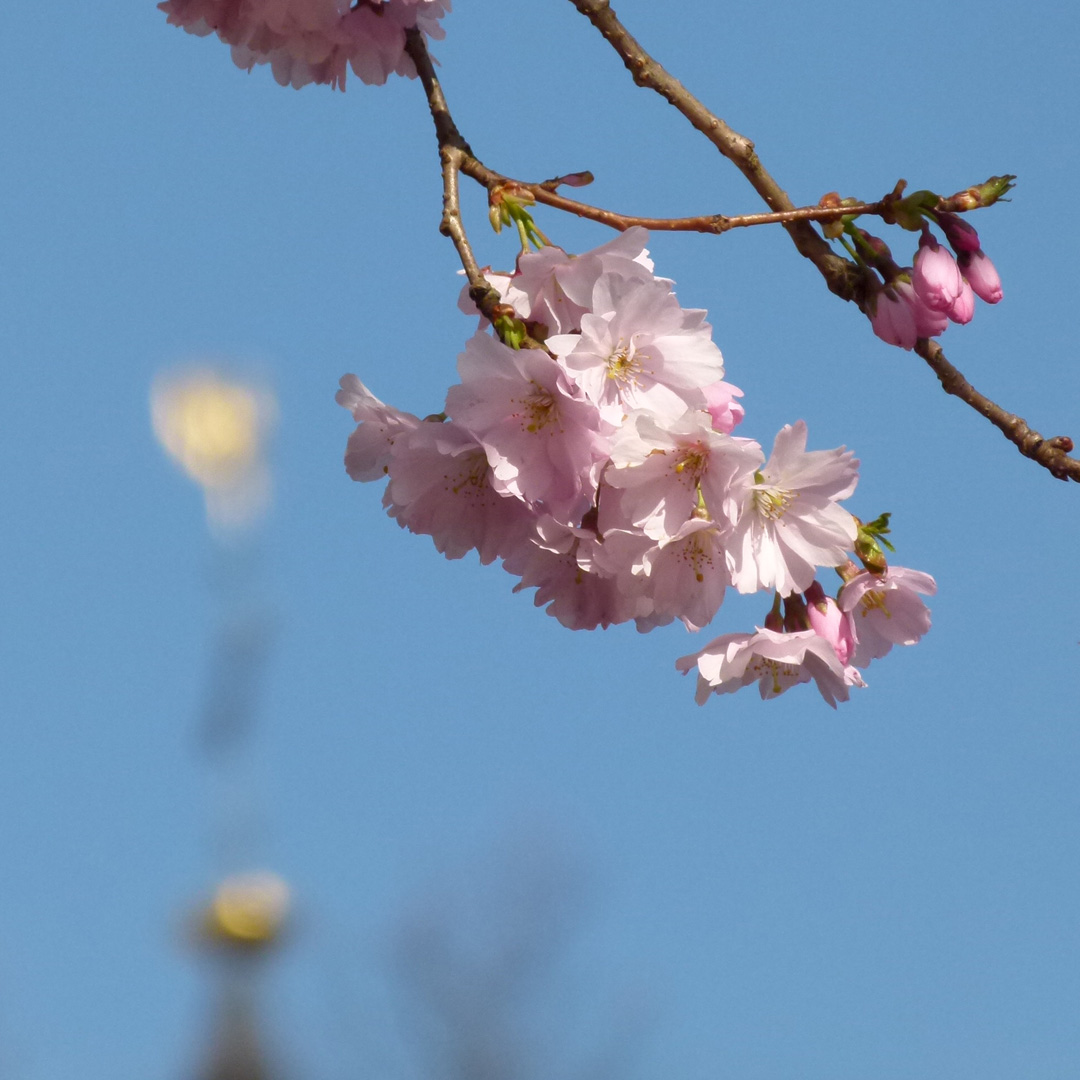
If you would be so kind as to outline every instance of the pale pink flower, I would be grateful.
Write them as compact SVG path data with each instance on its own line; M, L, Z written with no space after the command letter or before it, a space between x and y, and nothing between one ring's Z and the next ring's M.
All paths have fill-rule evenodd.
M359 425L348 441L345 457L346 470L352 479L365 482L381 479L386 475L394 441L404 431L411 430L423 422L417 417L385 404L375 397L354 373L341 377L336 402L350 411Z
M653 264L645 247L648 237L646 229L636 227L627 230L601 246L576 256L570 255L556 246L547 246L536 252L524 253L518 257L516 273L509 280L504 296L521 318L542 325L550 335L580 332L582 315L593 311L593 294L598 281L606 274L615 274L624 279L659 282L669 289L671 282L653 277Z
M854 517L838 503L853 492L858 480L858 462L847 448L810 452L806 451L807 429L804 421L783 427L776 437L771 456L752 484L728 545L733 582L740 592L748 593L771 587L784 596L807 589L813 582L817 567L842 565L858 534Z
M674 421L689 407L704 407L703 389L723 378L723 356L712 340L710 325L704 321L704 311L683 309L666 283L605 274L597 281L592 298L592 310L581 315L581 333L549 336L546 343L610 424L618 426L626 414L636 409L647 409L663 421Z
M460 558L474 548L485 565L518 549L533 533L535 516L521 500L497 493L491 485L491 471L484 448L460 426L450 422L425 422L402 433L393 440L389 468L390 479L383 502L390 516L412 532L431 536L437 549L449 559Z
M607 458L608 442L600 432L601 419L597 408L571 383L563 369L547 353L536 349L512 349L480 331L470 339L457 364L463 383L449 388L445 411L472 433L484 447L492 467L494 488L542 508L565 523L577 522L593 504L602 464Z
M963 280L957 262L952 253L939 244L928 230L924 230L919 242L912 272L912 284L917 297L932 311L947 312L961 293Z
M168 14L170 22L202 37L215 31L220 39L231 46L234 63L249 71L257 64L270 64L276 81L298 88L313 82L344 89L348 66L365 83L382 84L392 72L415 78L415 67L405 52L405 30L417 26L430 37L443 37L438 21L449 8L449 0L373 0L352 6L349 0L165 0L157 6Z
M996 304L1002 299L1003 293L1001 281L992 261L980 250L961 254L959 261L962 273L976 295L989 304Z
M759 444L713 430L707 413L688 410L678 422L661 424L646 410L632 413L611 441L611 465L604 474L605 483L620 493L616 506L621 519L657 541L674 537L690 517L705 515L729 527L736 520L747 488L764 456ZM602 501L600 508L601 529L608 529L608 511Z
M710 695L731 693L757 682L762 699L774 698L794 686L814 680L825 701L835 709L837 701L849 700L849 685L863 685L848 679L843 666L827 641L812 630L788 633L759 628L755 634L742 633L728 634L715 639L697 653L677 659L676 668L685 674L696 667L698 672L696 702L702 706Z
M853 663L858 667L866 667L870 661L885 656L894 645L914 645L931 626L930 612L919 595L933 595L936 591L936 583L931 575L904 567L890 566L882 576L863 572L846 583L839 594L838 603L843 612L850 613L857 640Z
M726 565L722 531L713 521L692 517L676 533L643 553L640 566L648 578L648 590L656 617L665 621L678 617L690 631L698 631L711 621L722 603L731 578Z
M651 604L643 597L643 588L628 589L615 578L604 573L598 560L599 540L590 530L566 527L548 515L538 520L536 534L530 543L522 546L504 560L504 569L521 578L514 591L535 587L534 603L538 608L547 605L546 612L570 629L593 629L627 621L651 611Z

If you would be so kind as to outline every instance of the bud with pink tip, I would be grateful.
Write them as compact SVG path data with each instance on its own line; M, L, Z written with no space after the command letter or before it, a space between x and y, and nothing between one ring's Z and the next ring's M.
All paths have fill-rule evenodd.
M962 253L959 262L962 273L976 295L989 304L996 304L1002 299L1003 293L1001 282L993 263L980 249L972 253Z
M917 296L927 307L936 312L945 312L952 306L962 291L963 279L956 260L950 252L938 243L928 229L923 231L914 261L912 283Z

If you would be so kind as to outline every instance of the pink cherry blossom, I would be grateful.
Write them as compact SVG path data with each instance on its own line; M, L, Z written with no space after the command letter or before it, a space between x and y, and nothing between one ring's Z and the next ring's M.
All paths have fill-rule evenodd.
M581 333L550 336L546 343L610 424L618 426L629 411L647 409L665 421L676 420L690 406L704 405L703 388L720 380L724 373L722 354L713 342L709 324L704 321L704 311L682 309L668 285L654 280L629 279L615 274L603 274L596 283L592 299L592 311L581 315Z
M367 0L354 6L347 0L165 0L157 6L168 14L170 22L202 37L212 32L231 47L234 63L250 71L256 64L270 64L276 81L298 88L313 82L344 89L349 66L364 83L381 84L393 73L415 77L415 66L405 52L405 29L418 27L430 37L443 37L439 20L450 7L449 0Z
M712 521L700 518L691 518L675 534L644 552L640 564L648 578L648 594L651 598L656 619L665 621L678 617L690 631L697 631L709 624L722 604L730 579L726 564L722 530Z
M860 668L887 654L894 645L913 645L931 628L930 612L919 595L933 595L936 591L936 583L931 575L904 567L890 566L882 576L864 572L849 580L841 590L838 600L840 608L846 613L850 613L857 640L853 663Z
M979 250L980 244L978 233L969 223L955 214L939 212L934 215L936 222L942 230L953 249L958 255L963 252L973 252Z
M930 308L916 292L914 287L910 282L900 278L893 282L893 287L899 297L908 304L914 317L916 334L920 338L936 337L947 329L949 320L944 312Z
M383 478L387 473L394 441L403 432L417 427L423 422L412 414L403 412L385 404L375 397L354 374L346 374L340 381L340 388L336 395L336 402L350 411L360 424L348 440L345 458L346 470L351 478L358 481L368 482Z
M491 482L491 471L484 448L460 426L450 422L425 422L405 431L393 441L389 467L390 480L383 501L390 516L412 532L431 536L438 551L455 560L474 548L485 565L520 548L533 534L535 516L521 500L495 492Z
M612 439L611 466L605 471L605 484L620 492L616 507L623 520L657 541L674 537L690 517L704 514L714 521L734 524L754 473L764 456L759 444L751 440L738 438L713 430L707 413L687 410L677 423L660 424L649 411L633 412ZM609 529L609 508L600 502L600 523L603 530Z
M535 349L512 349L480 331L470 339L457 364L463 382L447 391L446 412L471 432L484 447L493 471L494 489L541 507L565 523L577 522L593 504L601 467L608 455L608 440L600 433L601 417L595 405L587 400L548 353Z
M544 327L548 336L580 332L582 316L594 310L594 290L602 276L614 274L625 280L653 282L670 291L671 282L653 277L653 264L645 247L648 237L646 229L634 226L603 245L577 256L572 256L556 246L547 246L536 252L524 253L518 257L516 273L508 279L502 296L521 318Z
M651 611L651 604L644 596L644 585L629 589L604 572L598 560L599 540L590 530L566 527L548 515L538 520L536 533L531 542L520 547L503 561L506 570L522 579L514 588L515 592L535 587L534 603L538 608L547 605L546 612L570 629L594 629L628 621Z
M742 594L772 587L783 596L809 588L819 566L837 566L845 561L858 531L854 517L838 503L852 494L858 479L858 462L845 447L824 451L806 451L807 429L804 420L792 425L787 425L777 434L771 456L750 487L728 546L733 582Z
M757 682L762 699L774 698L792 687L813 680L827 703L835 709L837 701L849 700L849 685L862 685L861 679L850 678L828 642L812 630L788 633L759 628L755 634L741 633L727 634L717 638L700 651L676 660L676 668L685 674L696 667L698 672L696 702L702 706L710 695L731 693Z

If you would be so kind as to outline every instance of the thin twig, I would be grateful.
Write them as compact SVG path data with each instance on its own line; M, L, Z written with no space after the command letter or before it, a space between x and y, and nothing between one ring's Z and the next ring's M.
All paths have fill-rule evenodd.
M559 210L623 231L637 225L653 231L672 231L695 232L718 235L737 228L802 221L836 221L848 216L881 214L885 209L884 203L858 203L840 206L810 206L775 212L732 216L721 214L710 214L673 218L632 215L598 207L572 199L555 191L551 181L537 183L518 180L491 169L473 155L465 155L461 162L461 171L493 193L501 188L510 191L526 192L538 202Z

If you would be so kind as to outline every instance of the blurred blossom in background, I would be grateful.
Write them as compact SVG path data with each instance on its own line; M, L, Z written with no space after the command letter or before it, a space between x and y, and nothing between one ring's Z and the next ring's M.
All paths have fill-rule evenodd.
M277 417L277 404L272 392L257 383L232 380L210 368L161 373L155 381L150 395L154 431L163 448L203 490L205 496L208 524L217 538L246 530L261 521L269 507L272 492L265 450Z

